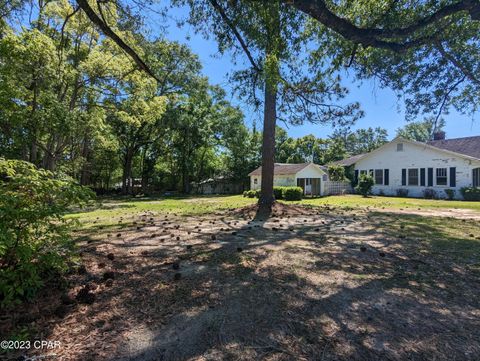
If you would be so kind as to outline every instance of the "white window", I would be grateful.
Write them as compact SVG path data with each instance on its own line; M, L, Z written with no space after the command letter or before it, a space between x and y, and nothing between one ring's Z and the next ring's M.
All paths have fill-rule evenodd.
M305 183L307 186L312 184L311 179L312 178L306 178L306 183Z
M375 172L375 184L379 185L383 185L383 169L376 169Z
M436 171L436 185L441 186L446 186L447 184L447 168L437 168Z
M403 149L403 143L397 143L397 151L400 152L398 151L403 151L404 147Z
M419 182L419 180L418 169L408 169L408 185L411 186L418 186Z

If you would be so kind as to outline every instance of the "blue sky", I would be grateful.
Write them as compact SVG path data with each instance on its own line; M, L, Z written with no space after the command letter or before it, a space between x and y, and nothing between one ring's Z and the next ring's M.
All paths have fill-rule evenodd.
M220 55L215 40L206 40L201 35L197 35L188 25L178 28L175 19L184 18L187 14L187 8L180 9L169 9L169 18L166 25L163 21L162 25L168 26L165 38L175 40L188 45L199 57L203 66L203 73L209 78L211 83L220 85L226 89L232 103L240 106L245 115L247 125L251 126L256 121L258 127L261 127L261 114L256 113L233 95L229 83L228 74L234 70L233 59L230 54ZM346 100L360 102L362 108L365 112L365 116L354 125L351 129L374 127L382 127L388 130L389 138L394 138L396 129L405 125L403 106L403 101L398 99L395 93L389 89L383 89L376 85L374 80L360 82L354 82L353 73L349 77L345 78L343 84L350 89L350 93ZM478 113L473 117L452 112L444 117L447 122L446 130L447 138L463 137L473 135L480 135L480 117ZM290 136L297 137L309 134L313 134L318 137L326 137L333 132L332 127L312 124L307 123L301 126L291 126L287 129L283 123L278 124L286 129ZM154 33L160 24L154 16L150 16L146 27ZM240 59L237 59L240 67L242 65Z

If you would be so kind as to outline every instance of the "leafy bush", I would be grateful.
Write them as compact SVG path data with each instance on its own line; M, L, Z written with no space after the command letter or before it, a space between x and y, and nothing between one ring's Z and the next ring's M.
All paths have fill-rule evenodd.
M434 189L430 188L426 188L425 190L424 188L423 194L425 199L436 199L438 198L437 193Z
M51 172L40 170L30 163L16 160L6 160L0 157L0 227L0 306L6 307L19 302L32 296L48 277L66 271L66 265L72 250L72 243L69 235L72 222L65 220L62 216L70 205L82 205L92 197L93 193L88 189L75 184L71 179L54 176Z
M244 196L250 198L259 198L260 194L260 190L250 190L245 192L244 191Z
M462 187L460 190L461 193L463 198L468 201L480 201L480 188L472 187Z
M355 188L355 191L360 194L364 197L367 197L370 193L371 195L372 188L375 182L372 176L365 174L361 174L359 178L358 184Z
M408 189L400 188L396 191L398 197L407 197L409 192L409 190Z
M284 187L279 186L275 186L273 189L274 197L276 199L283 199L283 191Z
M456 190L452 189L445 189L446 196L448 200L453 200L455 198Z
M288 201L292 201L301 200L303 196L303 189L300 187L282 187L282 198Z
M332 165L328 167L329 180L334 181L343 181L347 180L347 178L345 174L345 169L343 166L337 165Z

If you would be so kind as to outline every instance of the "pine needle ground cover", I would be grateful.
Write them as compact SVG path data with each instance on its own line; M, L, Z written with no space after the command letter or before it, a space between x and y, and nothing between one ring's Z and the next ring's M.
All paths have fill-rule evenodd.
M411 204L395 207L364 205L307 204L332 199L339 202L345 197L305 200L295 204L278 203L269 219L253 219L254 201L234 196L104 202L100 208L73 214L83 225L76 230L76 242L80 252L76 269L69 275L66 287L46 289L32 302L1 316L1 335L29 339L40 337L61 341L61 347L54 352L65 360L253 360L321 359L326 360L452 360L477 360L480 353L480 300L478 296L480 280L480 226L474 209L465 209L463 214L443 215L448 208L429 209ZM356 202L362 202L361 197L351 197Z

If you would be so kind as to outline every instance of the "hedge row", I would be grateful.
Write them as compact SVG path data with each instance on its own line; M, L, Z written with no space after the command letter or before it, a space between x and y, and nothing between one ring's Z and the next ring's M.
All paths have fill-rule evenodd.
M243 192L243 197L254 198L259 198L260 194L260 190L248 190Z
M468 201L480 201L480 188L472 187L464 187L460 189L460 191L464 199Z
M273 192L274 190L274 195L275 199L282 199L290 201L301 200L303 195L303 189L300 187L274 187ZM260 190L251 190L243 192L243 197L254 198L258 198L260 195Z

